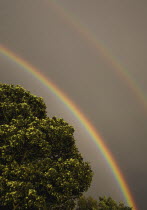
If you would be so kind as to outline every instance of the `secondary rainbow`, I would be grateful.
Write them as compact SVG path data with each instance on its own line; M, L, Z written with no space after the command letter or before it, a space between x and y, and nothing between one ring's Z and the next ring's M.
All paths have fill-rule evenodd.
M87 130L94 141L103 155L103 156L111 169L114 175L115 179L116 179L123 194L128 204L128 205L133 207L133 210L137 210L137 207L126 182L121 171L118 166L111 153L108 149L104 143L102 138L91 123L88 120L76 105L67 97L65 93L63 93L53 82L48 79L46 79L44 75L36 68L7 48L2 45L0 45L0 53L11 60L16 63L26 71L30 73L35 77L52 92L59 98L78 119L84 126L86 130Z
M145 111L146 113L147 111L147 102L146 97L141 87L137 81L121 63L117 57L112 54L110 50L106 47L104 42L102 40L98 40L97 36L92 32L82 23L81 23L80 19L75 16L73 12L69 11L69 9L65 9L62 5L62 0L61 2L45 0L46 4L52 8L56 13L56 14L60 16L66 24L67 24L79 34L89 45L89 47L91 47L95 49L103 56L104 60L110 64L115 72L123 82L125 82L127 86L135 96L141 104Z

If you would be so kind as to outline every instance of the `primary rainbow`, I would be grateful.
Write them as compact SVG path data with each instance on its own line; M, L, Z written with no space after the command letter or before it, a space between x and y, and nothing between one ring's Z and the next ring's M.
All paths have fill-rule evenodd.
M7 48L2 45L0 45L0 53L6 57L7 57L17 64L25 69L25 71L29 72L30 73L35 77L52 92L65 104L68 108L78 119L84 126L91 136L101 152L102 152L103 156L110 167L114 175L115 179L116 179L123 194L129 206L133 207L133 210L137 210L137 207L135 201L134 201L128 186L124 178L122 173L112 155L104 143L102 138L100 135L93 126L79 109L54 83L48 79L46 79L44 75L37 69L26 61L21 58L13 52L11 51Z

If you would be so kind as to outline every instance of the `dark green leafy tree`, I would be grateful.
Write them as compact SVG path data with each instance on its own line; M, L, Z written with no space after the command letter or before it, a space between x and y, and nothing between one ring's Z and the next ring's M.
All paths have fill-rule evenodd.
M117 201L114 201L111 197L105 198L107 197L99 197L99 201L94 200L92 197L87 197L83 196L79 198L77 204L76 210L132 210L132 208L125 206L125 204L121 202L120 201L118 205L116 202Z
M62 119L52 118L47 117L45 105L42 98L34 96L28 91L19 86L0 84L0 209L31 209L67 209L69 210L74 208L75 200L81 196L89 187L92 179L92 171L90 165L84 161L75 144L75 140L73 135L74 131L73 127Z
M83 196L79 198L77 202L77 205L76 210L97 210L98 208L98 202L90 196L86 198L87 197Z
M121 202L119 202L119 204L110 197L106 198L107 197L99 197L99 201L98 208L100 210L132 210L132 208L130 207L125 206L125 204Z

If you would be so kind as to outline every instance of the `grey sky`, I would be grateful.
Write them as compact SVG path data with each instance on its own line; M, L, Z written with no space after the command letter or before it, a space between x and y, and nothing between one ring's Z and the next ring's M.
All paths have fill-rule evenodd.
M123 68L140 87L144 96L144 100L146 100L147 86L146 82L147 74L146 68L147 64L147 46L146 42L147 32L147 2L142 0L139 1L135 0L72 0L53 1L47 0L28 0L24 1L16 0L11 1L7 0L0 0L0 42L39 69L46 77L50 79L77 104L90 121L102 135L106 144L114 156L124 175L136 202L140 210L145 210L147 205L146 199L147 191L146 176L147 178L147 160L147 142L146 144L147 134L146 124L147 122L147 109L123 78L117 73L117 69L109 62L107 57L102 54L101 50L95 47L93 41L89 41L79 30L79 28L73 26L72 21L79 25L95 37L100 44L104 46L113 58L113 62L119 63ZM83 154L86 160L90 161L95 174L89 194L95 197L102 195L109 195L118 200L125 200L108 166L91 138L80 123L62 103L46 88L37 80L7 58L0 54L0 74L1 82L16 84L20 84L33 93L44 98L47 105L49 116L53 116L62 117L75 127L75 135L79 149ZM56 4L64 9L60 11Z

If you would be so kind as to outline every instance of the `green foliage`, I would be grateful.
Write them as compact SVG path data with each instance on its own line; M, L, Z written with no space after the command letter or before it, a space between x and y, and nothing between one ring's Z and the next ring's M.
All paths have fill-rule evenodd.
M87 197L83 196L79 198L77 204L76 210L132 210L132 208L126 206L121 202L120 201L118 205L116 202L117 201L114 201L111 197L105 198L107 197L99 197L99 201L97 201L90 197L86 198Z
M118 203L120 204L115 203L117 202L115 201L110 197L106 198L107 197L99 197L99 200L98 209L103 210L132 210L132 208L126 206L121 202Z
M0 84L0 167L0 208L11 209L73 209L75 201L78 198L89 188L92 178L92 171L90 165L84 161L75 144L75 140L73 135L74 131L73 127L62 119L52 118L47 117L45 105L42 98L37 97L33 95L28 91L19 86Z
M77 203L77 207L76 210L97 210L98 208L98 202L94 199L91 197L87 197L87 198L84 196L83 196L79 198Z

